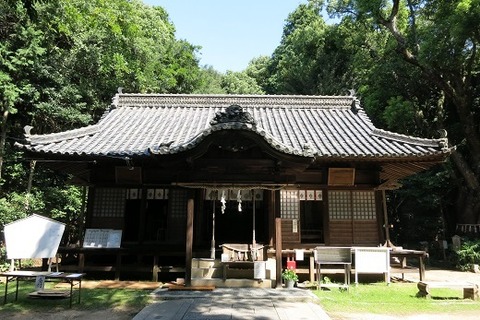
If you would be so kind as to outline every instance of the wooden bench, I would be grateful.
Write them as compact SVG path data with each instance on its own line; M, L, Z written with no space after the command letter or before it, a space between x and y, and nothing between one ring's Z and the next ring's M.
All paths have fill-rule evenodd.
M459 288L463 289L463 299L470 299L474 300L478 299L478 285L473 283L463 282L429 282L422 281L418 282L417 287L419 290L416 297L422 297L431 298L430 289L435 288L453 288L451 289Z
M321 265L342 265L344 268L344 284L338 287L347 288L350 284L351 267L352 261L352 255L351 248L347 247L316 247L314 250L314 254L315 262L317 265L317 279L319 287L329 287L334 284L322 284L321 273Z

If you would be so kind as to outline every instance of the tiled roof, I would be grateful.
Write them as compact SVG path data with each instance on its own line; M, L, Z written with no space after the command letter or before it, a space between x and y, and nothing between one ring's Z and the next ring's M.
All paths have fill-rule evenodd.
M78 129L57 133L41 135L26 135L27 143L19 146L34 152L67 155L123 157L148 156L152 154L175 154L193 148L206 137L220 130L245 130L258 134L274 148L284 153L307 157L323 158L364 159L440 158L449 152L446 139L425 139L393 133L375 128L355 97L351 96L283 96L261 95L183 95L161 94L117 94L114 98L111 107L104 115L97 124ZM214 118L233 105L237 105L252 121L233 121L215 122Z

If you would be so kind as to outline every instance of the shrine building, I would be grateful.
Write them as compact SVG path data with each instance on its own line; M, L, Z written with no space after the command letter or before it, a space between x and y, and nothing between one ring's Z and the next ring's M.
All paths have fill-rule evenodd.
M145 273L155 281L167 273L183 279L189 284L208 278L230 278L222 268L222 261L264 261L263 279L273 287L290 254L296 250L309 250L321 246L350 246L375 247L386 243L385 190L399 188L399 180L443 162L450 153L446 138L428 139L399 134L375 128L356 96L137 94L118 93L97 124L63 132L37 135L26 130L24 142L16 144L29 158L44 166L72 176L70 183L82 186L87 193L83 232L95 230L115 230L118 243L111 248L103 246L92 248L70 246L59 251L66 256L80 256L80 261L63 267L88 272L95 270L114 272L117 278L130 273ZM231 277L236 277L235 270L229 270Z

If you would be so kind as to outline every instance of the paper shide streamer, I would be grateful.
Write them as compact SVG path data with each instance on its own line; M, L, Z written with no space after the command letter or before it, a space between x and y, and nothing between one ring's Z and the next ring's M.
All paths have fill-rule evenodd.
M237 197L238 207L238 211L241 212L242 212L242 203L241 194L241 190L238 190Z
M226 203L225 190L222 190L221 200L220 201L222 205L221 206L221 211L223 215L225 212L226 207Z

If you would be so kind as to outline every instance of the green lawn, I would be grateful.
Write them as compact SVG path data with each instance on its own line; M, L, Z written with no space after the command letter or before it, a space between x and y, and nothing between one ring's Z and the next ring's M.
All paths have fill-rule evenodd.
M432 299L419 298L415 296L418 290L415 283L393 283L388 286L384 283L375 283L373 284L361 284L357 286L352 285L348 291L341 291L335 287L330 290L315 290L314 293L319 297L321 306L329 313L362 313L385 314L408 315L426 313L452 313L464 311L480 311L480 301L464 300L462 290L438 289L432 289ZM149 303L151 290L82 288L81 304L77 303L77 290L75 290L72 308L77 310L122 309L139 310ZM28 293L34 291L32 282L25 282L21 281L19 286L18 301L14 302L15 294L15 281L9 284L8 303L4 305L2 300L0 304L0 311L10 312L58 310L64 310L69 308L69 299L56 300L34 299L28 297ZM3 300L5 284L0 284L0 296ZM46 289L52 289L52 283L46 283Z
M137 309L139 310L149 303L151 290L117 289L108 289L98 288L92 289L86 288L82 288L81 293L81 303L78 305L78 290L74 289L72 309L82 310L117 309ZM7 304L3 305L3 300L5 287L4 283L0 284L0 312L5 311L31 311L60 310L69 309L69 299L37 299L28 297L29 293L34 291L34 282L24 281L19 282L18 300L15 302L15 281L8 284ZM53 283L46 283L45 289L53 289ZM58 290L69 291L71 287L63 287Z
M432 298L428 299L415 297L418 290L415 283L393 283L387 286L387 283L376 283L372 284L361 284L357 286L352 285L348 291L341 291L335 287L330 290L317 290L313 292L319 297L321 306L328 312L388 314L405 315L424 313L442 313L477 310L480 311L480 301L475 301L468 299L463 300L463 291L460 289L431 289Z

